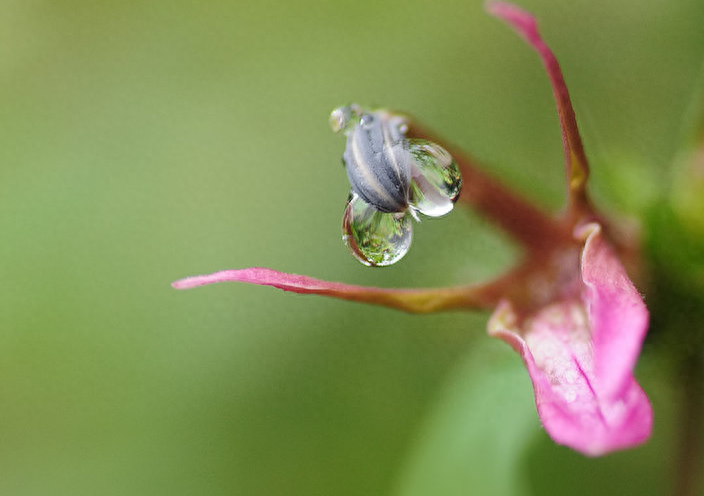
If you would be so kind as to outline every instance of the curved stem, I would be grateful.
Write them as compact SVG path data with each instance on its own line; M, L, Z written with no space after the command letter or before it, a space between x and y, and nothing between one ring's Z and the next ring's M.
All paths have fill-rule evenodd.
M489 1L487 5L487 11L505 22L527 41L540 57L544 65L550 80L556 102L562 133L565 156L568 193L568 212L574 212L574 216L579 217L591 210L586 191L586 187L589 174L589 167L566 82L558 61L553 52L543 39L539 31L536 19L532 14L510 3L501 1Z
M534 252L543 252L571 239L571 227L538 207L479 168L474 160L455 147L445 142L415 122L410 127L408 134L409 138L418 138L436 142L445 148L454 158L460 167L463 177L463 188L459 200L471 205L512 236L528 250Z

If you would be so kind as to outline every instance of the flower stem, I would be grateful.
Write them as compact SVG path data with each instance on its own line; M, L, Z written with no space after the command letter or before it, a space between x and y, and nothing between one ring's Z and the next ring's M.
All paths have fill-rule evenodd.
M701 468L704 463L702 459L702 446L704 442L702 428L702 420L704 416L704 349L698 353L693 352L683 364L681 373L684 385L682 392L680 426L679 438L680 442L677 455L675 459L676 466L674 496L695 496L700 494L702 481Z
M433 134L414 122L410 127L408 137L428 140L441 144L454 158L460 167L463 177L463 189L459 199L475 208L507 232L531 252L543 252L571 239L571 228L559 219L552 216L480 169L474 160L453 146L446 143Z

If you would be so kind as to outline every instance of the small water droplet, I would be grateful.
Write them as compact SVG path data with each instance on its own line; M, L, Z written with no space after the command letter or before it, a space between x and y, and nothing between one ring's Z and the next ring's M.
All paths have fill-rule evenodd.
M385 213L378 210L353 193L347 205L343 219L343 240L353 255L362 263L369 266L387 266L396 263L408 252L412 239L412 227L411 218L409 212L393 213Z
M434 143L423 140L410 140L410 150L414 159L411 168L412 179L410 193L410 201L411 207L430 217L437 217L447 214L453 209L454 203L460 194L462 183L462 178L459 167L450 154L442 147Z
M334 132L338 133L342 132L347 133L358 123L360 115L362 114L361 108L356 104L351 104L351 105L339 107L333 110L330 115L329 122L331 127Z
M372 126L375 122L376 120L374 115L370 113L366 113L361 116L360 121L360 125L365 128L368 127Z

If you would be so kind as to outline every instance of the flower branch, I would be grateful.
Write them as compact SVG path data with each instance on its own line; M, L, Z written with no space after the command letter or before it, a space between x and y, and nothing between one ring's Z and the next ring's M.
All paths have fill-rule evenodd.
M456 159L462 173L465 184L458 200L474 208L505 231L531 253L544 253L556 246L571 240L571 228L559 219L551 215L506 186L478 167L475 160L454 146L444 141L413 120L408 131L409 137L429 140L439 143Z
M401 117L387 112L361 113L358 106L344 107L333 112L333 128L347 134L349 144L344 156L354 193L345 214L347 236L360 235L360 230L385 228L392 241L408 246L410 238L409 216L416 212L448 213L462 180L455 174L458 164L465 184L460 200L471 205L521 243L527 249L523 262L497 279L483 285L425 289L389 289L349 285L261 268L230 270L184 279L172 285L179 290L228 280L259 284L304 294L315 294L374 304L416 313L461 309L495 309L488 325L489 334L504 340L520 353L533 383L538 412L547 431L554 440L592 457L643 443L651 434L653 415L649 400L632 375L648 327L649 313L605 233L605 223L588 201L586 189L589 169L566 84L556 58L540 36L534 16L506 2L494 2L487 5L488 11L514 28L539 53L552 83L560 120L566 160L568 205L563 215L553 217L505 187L478 168L472 159L450 146L445 149L426 140L439 141L417 123L410 123L406 142ZM401 167L409 157L421 160L408 170ZM371 235L364 239L372 248L380 239Z

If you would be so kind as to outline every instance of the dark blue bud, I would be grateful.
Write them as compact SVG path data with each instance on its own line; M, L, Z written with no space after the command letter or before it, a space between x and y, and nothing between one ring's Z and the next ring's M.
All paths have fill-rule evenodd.
M404 212L408 207L408 202L412 161L413 157L409 150L410 146L404 135L405 125L403 119L382 111L363 114L357 124L349 131L346 149L343 157L352 189L366 202L382 212Z

